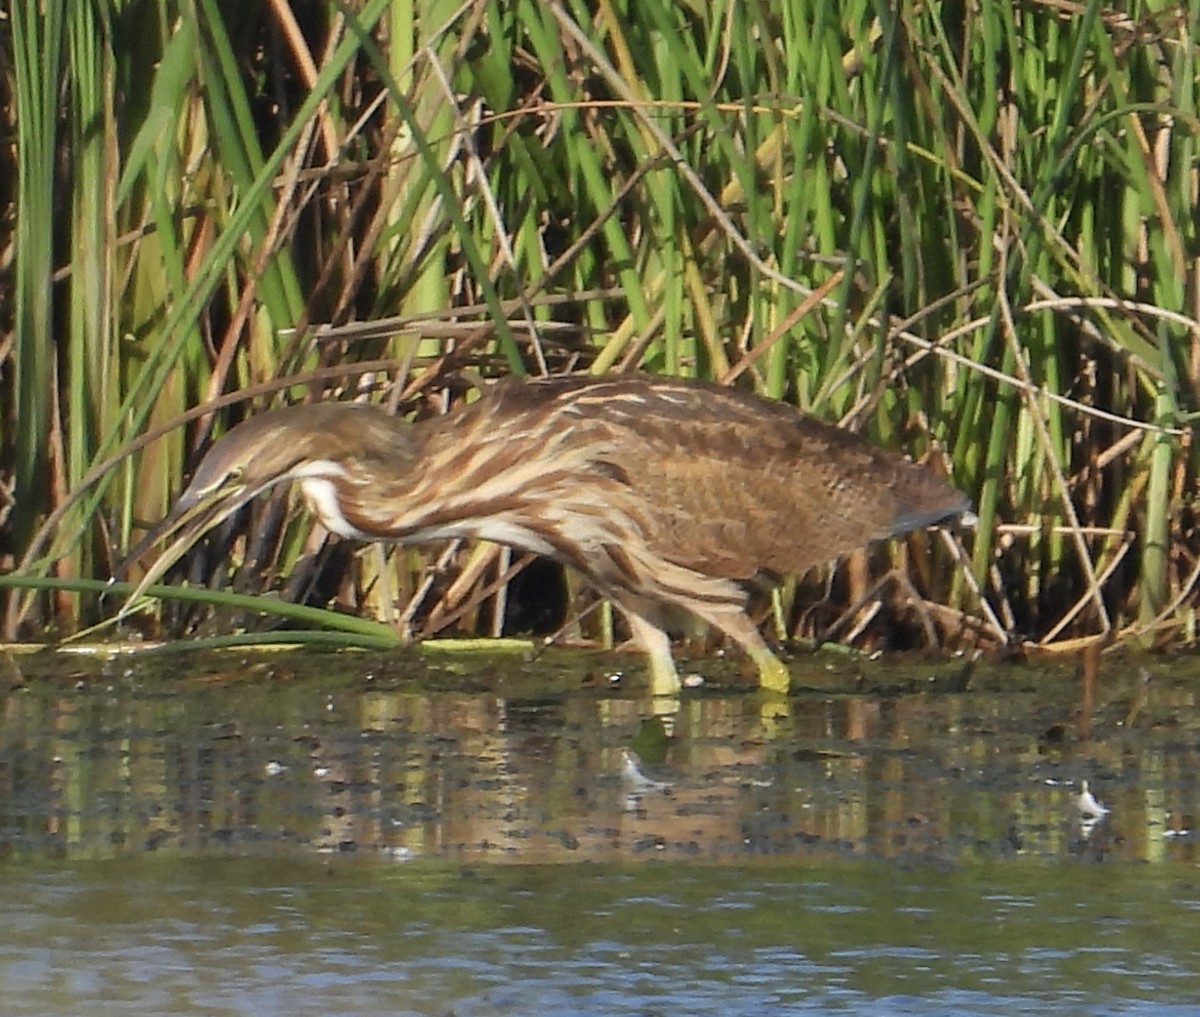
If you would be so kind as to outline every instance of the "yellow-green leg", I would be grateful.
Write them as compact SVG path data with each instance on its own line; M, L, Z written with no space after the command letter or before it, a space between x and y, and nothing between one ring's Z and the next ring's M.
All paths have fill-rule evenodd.
M763 643L759 648L746 647L758 670L760 687L767 691L784 696L788 694L790 687L790 672L784 663Z
M733 605L707 606L703 609L696 608L698 614L711 624L715 625L740 645L755 664L758 672L760 687L765 691L785 698L790 688L790 672L771 650L755 626L741 608Z
M626 614L633 639L647 654L651 678L651 689L654 696L677 696L681 688L680 680L672 657L669 638L665 632L642 617L627 610Z

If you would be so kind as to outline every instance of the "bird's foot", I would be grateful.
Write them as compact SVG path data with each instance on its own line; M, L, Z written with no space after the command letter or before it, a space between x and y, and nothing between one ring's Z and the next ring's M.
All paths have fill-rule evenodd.
M784 663L768 651L763 654L756 656L755 662L758 668L760 687L764 690L782 697L786 697L790 688L791 679L790 672Z

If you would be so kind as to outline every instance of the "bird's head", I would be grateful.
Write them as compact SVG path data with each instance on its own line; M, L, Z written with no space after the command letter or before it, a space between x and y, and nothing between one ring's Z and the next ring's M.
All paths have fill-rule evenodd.
M170 537L174 538L145 574L122 610L122 614L154 583L158 581L203 535L221 523L253 498L276 485L303 478L333 479L347 476L347 460L370 433L384 423L390 427L395 421L376 408L344 403L322 403L282 408L257 415L235 427L211 447L169 513L140 541L116 570L120 576L152 547Z

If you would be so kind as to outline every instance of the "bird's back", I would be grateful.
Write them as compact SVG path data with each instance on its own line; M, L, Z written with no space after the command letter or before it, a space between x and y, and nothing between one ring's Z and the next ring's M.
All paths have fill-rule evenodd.
M952 517L968 509L967 498L931 471L875 447L858 436L807 417L787 406L734 389L706 383L642 376L605 378L552 378L502 384L450 423L449 441L473 429L488 428L496 439L496 449L517 462L530 450L552 442L584 451L603 498L623 501L637 515L643 541L651 553L684 568L730 579L749 579L757 573L795 574L867 543Z

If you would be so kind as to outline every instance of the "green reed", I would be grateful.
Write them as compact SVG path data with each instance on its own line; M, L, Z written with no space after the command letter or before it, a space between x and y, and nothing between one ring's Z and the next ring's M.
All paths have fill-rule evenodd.
M4 524L17 575L104 578L143 524L160 517L208 438L276 398L349 397L371 390L403 412L434 412L428 398L451 374L635 369L737 380L943 467L977 501L980 528L968 538L970 578L938 541L867 554L823 582L789 583L772 612L776 635L822 632L807 606L830 596L828 619L852 606L890 566L908 576L887 618L910 617L902 602L924 601L927 635L992 644L1016 636L1062 645L1077 637L1190 638L1198 579L1191 507L1197 469L1188 427L1200 365L1196 303L1197 13L1189 6L922 5L723 2L411 4L369 0L344 7L143 4L134 25L124 3L47 6L16 0L5 45L14 77L7 111L15 136L14 337L5 345L2 473L14 496ZM445 567L472 569L451 598L427 582L442 547L343 562L338 600L409 633L463 610L458 629L483 627L501 560L449 552ZM292 511L271 548L253 555L234 541L244 589L273 589L335 556ZM7 637L90 624L106 610L93 598L29 585L8 595ZM245 406L219 409L132 451L139 436L218 396L253 391ZM398 319L367 338L312 327L393 316ZM888 628L862 622L861 642L887 643ZM855 631L855 609L833 627Z

